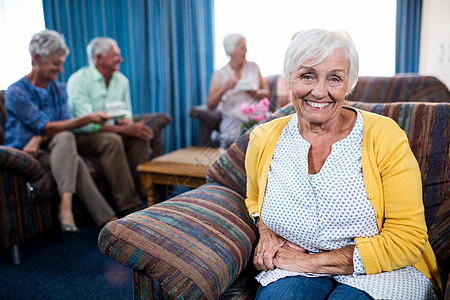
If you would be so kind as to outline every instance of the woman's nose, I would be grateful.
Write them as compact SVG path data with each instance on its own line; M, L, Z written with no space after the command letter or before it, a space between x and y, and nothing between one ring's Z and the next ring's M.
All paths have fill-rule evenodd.
M316 84L313 87L311 91L311 94L315 97L319 99L326 97L327 93L327 89L326 82L323 80L318 80Z

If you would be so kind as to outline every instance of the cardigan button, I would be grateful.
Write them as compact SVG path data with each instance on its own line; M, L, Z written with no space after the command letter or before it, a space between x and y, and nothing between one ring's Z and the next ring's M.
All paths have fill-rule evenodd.
M373 194L369 194L368 197L369 200L372 200L374 198Z

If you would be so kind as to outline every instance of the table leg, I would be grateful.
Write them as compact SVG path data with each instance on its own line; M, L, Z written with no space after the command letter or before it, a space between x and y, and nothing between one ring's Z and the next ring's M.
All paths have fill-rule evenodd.
M155 189L156 187L154 183L153 184L152 175L149 173L145 172L141 172L142 180L142 182L147 191L147 204L148 206L152 206L156 202L155 197Z

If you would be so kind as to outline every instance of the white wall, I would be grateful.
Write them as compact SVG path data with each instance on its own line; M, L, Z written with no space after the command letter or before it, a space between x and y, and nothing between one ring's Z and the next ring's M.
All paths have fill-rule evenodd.
M265 76L282 72L285 51L294 32L314 27L338 27L346 29L352 37L357 47L360 57L360 75L385 76L392 76L395 72L395 36L396 0L363 1L359 0L276 0L215 0L215 68L217 69L228 63L229 59L224 52L222 42L225 35L232 32L242 33L247 39L247 59L255 62L260 66L262 75Z
M420 44L419 73L425 75L431 75L435 76L445 83L450 90L450 0L423 0L422 9L421 32Z
M0 90L6 90L10 84L15 82L31 71L31 57L28 50L29 43L33 34L41 30L45 29L42 0L0 0L0 39L1 43L0 50Z

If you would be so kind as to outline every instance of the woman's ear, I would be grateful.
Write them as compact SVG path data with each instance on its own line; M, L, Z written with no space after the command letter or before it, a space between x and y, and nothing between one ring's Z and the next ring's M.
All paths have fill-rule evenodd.
M34 53L32 57L32 65L38 64L42 61L40 55L38 53Z

